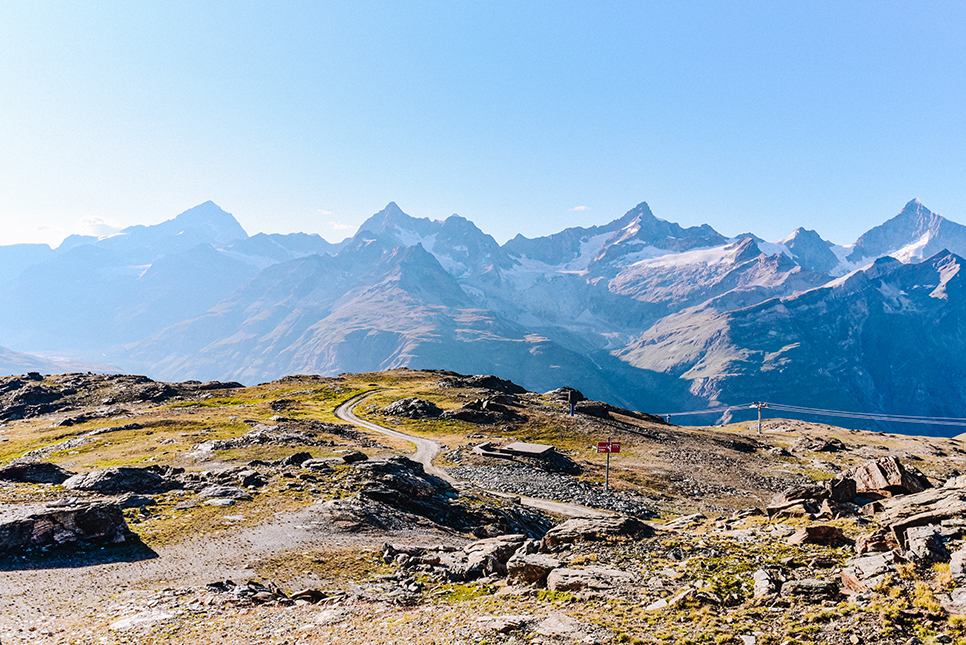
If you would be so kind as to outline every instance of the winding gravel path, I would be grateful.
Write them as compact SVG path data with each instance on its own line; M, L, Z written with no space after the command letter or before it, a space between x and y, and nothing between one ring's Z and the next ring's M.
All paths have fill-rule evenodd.
M357 426L368 430L408 441L416 445L416 451L411 458L422 465L427 473L437 476L457 487L464 487L466 482L455 479L445 471L434 465L433 461L442 448L441 443L428 439L411 435L376 424L360 418L353 413L356 406L379 390L374 390L357 395L338 406L334 412L336 417ZM610 512L579 505L552 501L535 497L519 496L520 503L539 510L571 517L602 517L611 515ZM518 497L501 491L485 489L487 493L502 497Z

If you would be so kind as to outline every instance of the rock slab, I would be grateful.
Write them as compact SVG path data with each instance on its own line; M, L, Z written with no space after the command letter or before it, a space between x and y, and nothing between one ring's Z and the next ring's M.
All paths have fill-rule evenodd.
M22 507L0 513L0 553L10 553L38 547L51 547L80 541L118 543L137 537L128 527L119 506L109 503L97 502L69 507L48 508L40 506Z

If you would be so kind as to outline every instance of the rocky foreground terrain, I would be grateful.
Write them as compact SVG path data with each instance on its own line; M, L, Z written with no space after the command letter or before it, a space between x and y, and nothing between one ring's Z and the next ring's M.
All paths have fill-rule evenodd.
M0 378L0 643L732 643L740 645L811 643L966 643L966 452L961 441L848 430L798 421L767 420L763 426L677 427L658 418L593 402L568 389L538 395L494 377L402 370L325 378L299 375L249 388L235 383L158 383L142 377L81 374ZM508 451L513 442L552 444L555 450L540 456ZM608 490L598 441L621 442L610 462ZM373 426L348 424L346 409Z

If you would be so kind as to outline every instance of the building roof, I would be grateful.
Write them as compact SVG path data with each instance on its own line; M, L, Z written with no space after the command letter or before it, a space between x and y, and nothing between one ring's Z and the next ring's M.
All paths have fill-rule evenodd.
M555 450L554 446L547 444L539 444L520 442L516 442L503 447L501 450L512 453L537 456L541 456L546 454Z

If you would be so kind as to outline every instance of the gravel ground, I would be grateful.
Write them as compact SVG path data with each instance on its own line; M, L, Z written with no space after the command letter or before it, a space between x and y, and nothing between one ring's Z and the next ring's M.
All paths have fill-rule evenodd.
M612 492L605 493L601 487L594 486L563 474L547 472L538 468L520 465L501 465L482 467L455 467L447 469L448 474L458 479L471 481L484 488L522 496L543 498L642 517L653 516L653 511L640 500L624 494Z

